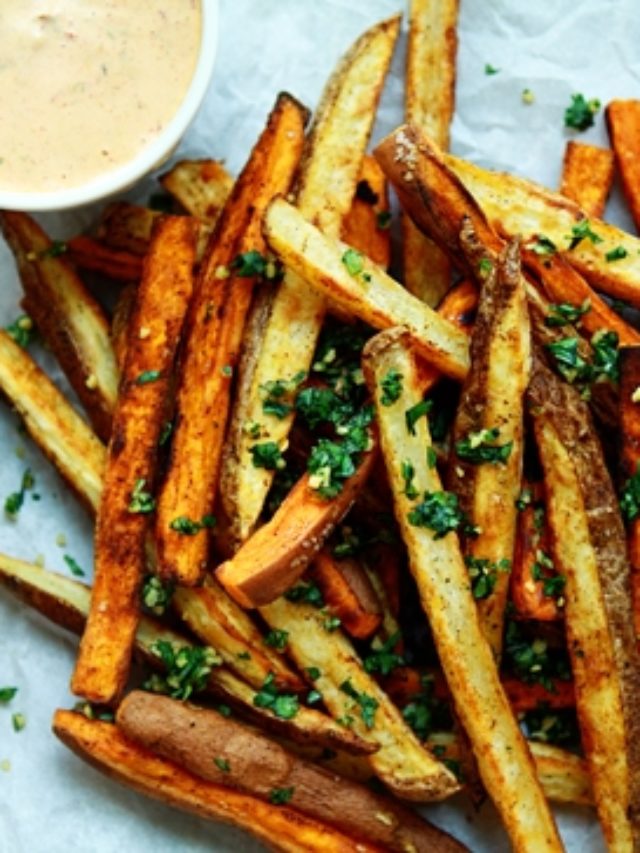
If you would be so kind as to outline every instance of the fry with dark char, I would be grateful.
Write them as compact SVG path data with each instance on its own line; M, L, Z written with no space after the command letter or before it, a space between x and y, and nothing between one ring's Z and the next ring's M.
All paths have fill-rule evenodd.
M70 239L66 242L69 259L80 269L99 273L116 281L130 282L139 280L142 274L143 263L140 256L122 249L115 249L104 245L96 239L84 235L80 235Z
M561 176L560 193L578 204L588 217L602 218L614 177L614 155L611 150L569 139L566 145Z
M628 100L613 100L607 106L605 112L607 127L617 166L621 177L623 191L637 230L640 230L640 167L638 162L640 127L640 100Z
M483 782L498 809L515 849L535 851L563 849L551 814L537 779L531 756L499 680L496 664L489 644L480 624L467 570L455 531L464 523L454 495L443 491L437 469L428 465L428 452L431 442L427 419L422 417L408 426L405 413L421 402L422 398L410 337L403 329L393 329L378 335L367 343L363 357L363 367L370 392L375 398L381 444L393 493L395 514L409 554L410 567L417 584L422 606L430 624L439 658L461 722L470 740ZM402 377L402 390L397 400L390 406L381 405L380 383L391 369Z
M466 849L444 833L434 828L409 809L360 785L343 779L311 763L303 761L268 738L220 714L163 697L137 691L128 695L118 709L116 720L118 728L127 736L144 747L204 779L268 801L274 790L290 791L289 806L320 821L326 822L348 835L381 845L386 849L403 853L408 849L433 853L460 851Z
M195 230L193 222L183 217L161 219L156 228L138 291L130 329L130 338L107 456L104 487L98 514L95 538L95 576L91 609L72 680L72 691L94 702L107 704L117 700L126 683L139 613L138 594L145 566L144 546L148 513L153 510L152 493L158 442L166 414L168 390L185 314L192 294L195 247Z
M454 110L456 69L458 0L412 0L410 6L406 69L405 104L406 120L424 129L444 149L449 148L449 129ZM450 262L441 249L419 231L407 216L402 217L404 282L409 291L432 307L436 307L451 285Z
M391 216L386 179L376 160L370 155L364 155L355 195L350 208L343 220L341 236L344 241L366 255L379 266L387 269L391 261L391 234L390 230Z
M117 299L112 316L110 335L113 349L119 371L123 371L129 340L129 326L136 299L137 283L131 282L122 289Z
M223 209L232 190L234 182L221 161L202 159L204 160L184 160L177 163L166 173L160 177L160 182L164 189L191 215L205 221L215 222Z
M122 201L118 201L108 205L102 213L96 229L96 236L99 241L110 248L126 251L142 257L146 254L155 222L163 214L159 211Z
M0 213L0 226L14 254L25 295L24 304L28 314L33 318L44 339L56 357L83 405L99 437L108 440L111 430L111 419L118 392L118 370L109 339L108 323L101 308L89 293L70 265L64 260L65 244L52 242L36 222L24 213L4 211Z
M623 497L626 490L633 495L633 488L629 485L637 481L640 462L640 406L637 398L640 385L640 347L629 347L620 352L620 392L619 396L621 453L622 458L621 473L624 478ZM623 501L626 506L627 536L631 573L631 593L634 623L636 635L640 638L640 515L633 500L624 501L624 496Z
M616 498L587 406L576 391L536 360L527 398L544 473L547 511L554 563L565 578L565 620L576 693L576 704L586 757L589 764L597 810L610 849L632 849L638 834L640 779L640 658L634 631L629 572L624 530Z
M108 776L156 799L205 818L226 822L243 828L275 849L295 853L321 849L330 853L382 853L382 847L359 840L355 840L286 806L271 804L193 775L179 766L159 757L129 740L112 724L90 719L76 712L57 710L54 716L53 731L62 742L80 757Z

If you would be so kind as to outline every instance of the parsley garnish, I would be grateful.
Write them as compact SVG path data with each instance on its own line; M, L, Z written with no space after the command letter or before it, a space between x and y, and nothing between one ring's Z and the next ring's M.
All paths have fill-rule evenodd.
M480 558L470 555L466 555L465 562L471 582L471 588L473 596L477 601L488 597L492 594L496 584L499 572L508 572L511 566L511 562L505 558L495 562L484 558Z
M437 492L425 492L423 501L414 507L407 515L408 520L413 526L426 528L434 531L434 539L441 539L451 531L455 531L462 527L463 532L471 534L472 530L459 506L457 495L444 491Z
M481 278L486 279L491 273L493 269L493 265L492 261L488 258L484 257L480 261L478 265L478 271Z
M12 715L12 725L15 732L18 733L23 730L26 726L26 716L22 713L17 712Z
M311 582L301 582L287 591L284 595L287 600L294 603L305 603L319 609L324 607L325 603L320 589L317 585Z
M582 94L573 94L571 97L571 105L565 110L564 119L565 126L582 131L586 130L594 124L594 116L599 110L601 105L599 99L591 99L587 101Z
M519 720L525 731L525 735L529 739L557 745L574 750L578 749L580 745L580 734L575 709L562 709L554 710L543 706L534 710L528 711L520 716Z
M81 577L85 576L85 572L80 566L74 558L67 554L63 555L64 560L73 575L77 577Z
M533 493L531 488L527 487L522 489L522 490L515 502L516 508L520 511L524 511L532 503L533 497Z
M259 251L254 250L237 255L230 265L238 277L246 277L251 278L264 276L267 269L267 260Z
M26 349L30 343L34 340L36 333L35 327L31 318L28 315L24 314L17 318L14 322L9 325L5 329L7 333L13 340L17 344L21 347Z
M193 536L203 529L210 529L214 527L216 523L216 518L209 514L202 517L201 521L196 521L186 516L180 516L173 519L170 523L169 527L173 530L183 535L189 536Z
M33 489L35 483L35 479L32 473L31 469L27 468L23 473L20 490L9 495L5 501L4 508L5 514L12 519L16 518L24 503L25 496L27 491Z
M544 321L546 326L551 327L560 327L569 324L574 324L591 309L591 305L590 301L587 297L579 307L569 303L549 304L549 312Z
M289 632L285 630L272 629L263 637L263 643L280 651L284 651L288 642Z
M628 255L628 251L622 246L620 245L605 253L605 260L608 262L614 262L626 258Z
M403 493L411 500L418 497L419 493L415 486L413 485L413 481L415 474L414 466L407 459L401 462L401 475L404 481L404 486Z
M299 709L299 702L297 696L292 694L279 694L275 681L275 677L273 673L269 673L264 682L259 692L254 695L253 703L256 707L268 709L276 716L283 719L292 719L297 713Z
M308 678L312 681L317 680L321 675L320 669L314 666L305 668L305 672Z
M593 359L594 381L600 381L606 378L616 384L619 380L619 339L617 333L613 331L608 331L603 329L595 333L591 339L591 345L593 349Z
M374 725L375 715L379 705L376 699L365 693L359 693L352 685L349 678L340 685L340 690L355 701L359 707L360 711L360 715L367 729L372 729Z
M379 648L373 649L363 660L363 664L365 671L371 674L378 673L383 676L387 676L396 668L405 664L405 660L402 656L393 651L400 638L400 633L396 632L383 644Z
M324 498L331 499L342 491L344 481L355 473L360 463L360 455L369 449L371 440L367 427L373 418L373 410L371 406L366 406L346 423L338 425L338 432L345 435L342 441L334 441L322 438L312 449L307 462L307 468L310 474L309 485Z
M272 441L256 444L250 447L253 465L257 468L263 468L269 470L280 470L286 467L286 463L284 459L277 443Z
M420 692L411 697L411 701L407 704L402 713L404 719L420 740L424 740L433 730L450 728L451 723L449 711L445 703L435 697L435 693L433 677L429 675L423 675L421 679L421 688Z
M549 691L553 690L552 678L569 679L571 671L567 655L558 649L549 649L547 642L539 637L529 641L525 636L521 628L515 621L508 621L506 627L504 652L505 656L505 662L514 672L516 676L527 683L540 683Z
M364 270L363 256L360 252L352 248L348 248L342 256L341 260L350 275L354 277L358 276Z
M553 255L558 250L555 244L549 237L539 234L541 235L537 235L535 243L531 244L529 248L536 254L542 256Z
M226 759L219 757L214 758L214 763L218 769L222 772L227 773L231 770L230 762Z
M339 629L342 623L340 617L333 615L328 615L323 622L323 627L327 632L332 633Z
M493 443L499 438L500 432L499 428L489 428L470 433L455 444L456 453L459 458L473 464L493 463L506 462L510 455L513 444L512 440L501 445Z
M402 393L402 387L403 377L401 373L394 369L390 369L382 379L380 385L382 392L380 399L381 404L386 407L390 406L398 400Z
M165 586L157 576L153 575L148 575L144 580L141 593L142 603L147 610L155 615L160 616L164 614L170 603L175 588L173 584L169 583Z
M571 250L575 249L584 239L588 239L593 245L603 242L603 239L591 229L589 219L582 219L577 224L572 227L572 234L566 237L570 241L567 249Z
M437 454L433 447L429 446L426 451L426 455L427 467L430 469L434 469L437 464Z
M18 687L0 687L0 703L8 703L13 700L16 695L18 691Z
M376 213L376 225L379 230L386 230L390 228L392 217L391 212L383 210Z
M68 245L62 241L52 241L49 247L40 252L39 256L41 259L58 257L68 251Z
M157 370L147 370L139 374L135 380L135 385L143 385L152 383L158 380L162 375L161 371Z
M266 395L263 401L262 407L265 414L274 416L280 419L285 418L293 409L293 405L291 399L299 386L303 382L306 377L306 371L300 371L288 380L279 379L269 381L260 386L260 390Z
M214 666L219 666L222 662L218 654L211 647L185 646L179 647L165 640L157 640L150 648L151 652L161 659L167 671L164 676L154 675L143 685L144 689L159 693L165 693L175 699L186 700L193 694L201 691L206 687L209 676Z
M272 804L281 805L289 803L293 796L295 790L294 786L286 788L273 788L269 794L269 800Z
M164 447L167 443L172 434L174 428L174 424L170 421L166 421L163 425L160 434L158 443L160 447Z
M620 497L620 508L624 519L628 522L634 521L640 514L640 462L638 462L636 470L625 483L622 489Z
M418 420L422 417L427 415L432 410L432 401L428 400L423 400L412 407L405 412L405 419L408 432L412 435L416 435L415 426Z
M146 481L143 477L136 480L130 496L130 502L128 508L129 512L135 514L148 514L154 511L156 504L155 500L151 494L145 490Z

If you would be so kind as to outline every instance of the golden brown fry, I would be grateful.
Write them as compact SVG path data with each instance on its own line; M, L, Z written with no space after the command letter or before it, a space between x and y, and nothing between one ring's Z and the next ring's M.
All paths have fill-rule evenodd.
M365 787L343 779L309 762L305 762L264 736L215 712L192 706L161 696L135 691L127 696L119 707L116 719L118 727L126 736L169 761L174 761L201 778L267 800L275 789L291 791L290 807L335 827L350 836L378 844L389 850L404 853L408 849L433 853L445 853L467 849L421 819L413 812L390 798L376 794Z
M222 502L231 524L230 535L237 547L249 536L257 523L273 478L273 472L253 467L251 449L256 440L247 433L247 424L264 424L270 439L280 446L285 444L293 422L293 414L280 419L263 414L263 387L270 381L290 378L301 372L308 372L326 311L325 301L294 273L286 269L284 278L269 300L259 304L249 326L248 345L241 364L241 376L223 468L221 487ZM324 91L302 159L296 204L302 214L315 222L325 233L337 237L353 199L364 153L374 120L377 105L399 30L399 17L393 17L372 27L357 40L337 66Z
M144 256L148 249L154 224L162 214L158 211L145 207L122 201L110 204L106 207L102 214L96 230L96 236L99 241L110 248L126 251L139 256Z
M405 411L420 402L422 397L409 335L401 328L377 335L365 347L363 366L370 391L375 398L383 452L394 497L395 513L409 554L410 566L416 581L424 610L429 620L440 659L460 719L471 742L484 785L497 807L516 850L562 850L562 845L536 776L531 757L500 683L491 650L478 621L476 604L471 592L469 578L455 533L430 529L428 506L421 510L407 494L406 471L412 471L411 481L417 495L441 493L442 487L437 470L427 465L426 452L431 443L426 418L421 418L413 425L413 435L406 426ZM402 394L391 406L380 405L380 383L391 369L402 375Z
M195 247L195 228L190 220L174 217L161 220L156 227L137 294L120 392L114 416L112 437L108 448L104 487L98 514L96 533L95 577L91 608L72 681L72 691L98 704L116 701L126 684L139 612L138 595L145 564L144 540L147 527L147 514L153 510L152 496L158 441L165 418L167 397L175 355L192 290Z
M456 69L458 0L411 0L406 69L406 120L422 128L444 149L449 148L449 129L454 110ZM446 256L429 238L421 234L410 219L405 216L402 220L403 236L404 281L409 291L432 307L436 307L450 286L451 280L450 264Z
M87 412L96 431L103 440L108 439L111 429L111 419L118 392L118 371L109 338L107 321L100 307L86 289L74 271L59 253L64 251L64 244L52 243L37 223L25 213L2 211L0 215L0 226L14 254L25 295L25 309L34 320L44 339L55 355Z
M578 204L588 217L602 218L614 176L614 155L611 150L575 141L570 139L566 144L560 188L560 193Z
M608 843L612 849L631 849L638 828L639 708L640 666L638 649L634 634L626 546L617 500L587 408L577 392L536 361L528 394L539 454L543 466L554 563L566 578L565 595L565 619L575 684L577 709L586 756L590 769L597 810Z
M124 287L121 291L116 302L112 318L110 335L113 349L119 371L123 371L129 340L129 327L136 298L137 284L132 282Z
M613 100L607 106L605 112L607 126L611 143L622 182L622 188L637 230L640 230L640 167L638 161L640 146L639 140L640 132L640 100Z
M295 171L302 147L307 111L290 95L280 94L263 132L234 188L211 240L206 259L201 267L194 301L188 319L176 400L176 423L167 473L159 493L155 531L161 575L192 586L200 580L206 567L210 538L209 526L206 521L213 511L230 398L232 372L235 368L256 274L230 271L234 258L249 251L263 253L260 223L264 209L275 193L286 191ZM184 535L184 524L189 525L189 535Z
M221 162L213 160L185 160L177 163L166 173L160 177L160 182L164 189L191 215L201 220L215 223L223 209L232 190L234 181Z
M469 366L467 336L452 324L408 292L384 272L359 253L349 254L349 247L324 235L315 227L292 205L280 198L273 201L267 210L264 222L265 237L288 269L292 270L326 298L342 309L358 317L376 328L382 329L401 324L405 325L412 336L413 344L422 356L448 375L461 380L466 374Z
M381 605L367 574L359 563L351 558L336 559L329 548L325 547L317 554L309 574L310 579L317 584L331 613L338 617L344 630L353 637L360 639L366 639L376 632L381 625L382 620Z
M620 352L620 395L619 393L622 474L626 478L630 478L637 474L640 463L640 406L636 399L640 382L640 347L627 347ZM635 518L629 522L627 537L631 570L631 594L636 635L640 638L640 518Z
M231 558L216 569L216 578L226 590L241 606L249 608L267 604L281 595L297 581L331 534L335 526L348 512L365 482L375 459L376 444L372 442L372 447L363 454L356 472L345 480L339 493L334 498L326 499L318 491L318 486L313 485L313 475L306 473L288 494L270 521L258 529Z
M274 805L195 776L177 765L158 757L124 737L117 727L111 724L89 719L79 713L57 710L54 717L53 729L58 738L79 756L107 775L149 796L205 818L226 822L243 828L275 849L295 853L316 849L334 853L355 853L360 850L382 853L382 847L360 840L355 840L286 806Z
M81 235L66 241L69 260L78 268L99 273L116 281L130 282L139 280L142 274L142 258L138 255L124 250L112 248L91 237Z
M341 236L342 240L367 256L375 263L385 269L389 267L391 260L391 235L389 230L391 214L386 179L376 160L370 155L364 155L355 195L351 207L343 220Z

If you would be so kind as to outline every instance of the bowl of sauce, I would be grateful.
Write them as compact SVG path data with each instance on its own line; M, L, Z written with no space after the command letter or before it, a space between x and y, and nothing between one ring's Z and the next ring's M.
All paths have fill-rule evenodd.
M126 189L166 159L180 140L197 111L207 90L215 59L218 29L218 0L0 0L0 207L24 210L58 210L90 203Z

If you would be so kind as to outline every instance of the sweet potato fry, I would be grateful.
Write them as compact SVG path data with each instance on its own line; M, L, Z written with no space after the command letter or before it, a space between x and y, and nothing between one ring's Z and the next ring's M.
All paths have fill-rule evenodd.
M221 162L213 160L185 160L177 163L166 173L160 177L160 182L164 189L191 215L204 221L215 222L222 211L232 190L234 181Z
M96 238L109 248L125 251L142 257L146 254L155 222L161 216L161 212L142 206L122 201L112 203L107 206L102 214L96 229Z
M554 562L565 577L565 620L575 685L577 710L586 756L590 768L597 811L609 846L632 849L637 834L640 752L638 702L640 663L633 627L626 545L617 500L587 408L577 392L536 360L528 395L538 448L543 468Z
M187 705L168 698L136 691L130 694L119 707L116 720L118 727L126 736L165 759L178 763L198 777L268 801L274 789L291 791L288 806L328 824L352 837L365 839L392 851L462 851L464 847L420 818L416 813L389 798L373 793L366 787L344 780L313 764L302 760L264 736L215 712Z
M275 193L286 191L295 171L302 147L307 111L288 94L281 94L265 128L231 194L211 239L206 259L200 269L195 298L188 319L177 391L176 421L167 473L159 493L155 531L160 575L192 586L201 579L205 568L210 540L210 530L204 520L211 515L216 492L231 389L231 378L237 359L256 274L241 269L228 275L235 259L250 253L262 254L263 245L259 230L263 209ZM220 277L220 268L228 272L226 277Z
M342 240L367 256L375 263L385 269L389 267L391 260L391 237L389 228L391 216L386 179L377 162L370 154L364 156L354 198L351 206L342 223Z
M444 799L458 789L458 784L452 773L424 749L385 692L364 669L350 641L334 624L323 609L298 601L290 601L283 597L259 609L271 629L288 631L288 652L300 668L316 670L313 685L321 694L323 702L335 720L366 741L378 747L377 751L368 757L372 770L391 791L402 798L418 802Z
M114 249L88 236L80 235L71 239L66 242L69 260L80 269L99 273L116 281L130 282L139 280L142 274L142 260L139 255L120 249Z
M345 480L339 493L331 499L324 498L310 480L314 475L307 473L299 480L280 506L272 519L257 530L236 553L231 559L221 564L216 570L216 578L231 596L243 607L255 607L269 603L289 589L300 577L321 548L335 526L349 510L365 482L375 458L375 445L363 455L356 472Z
M640 385L640 347L629 347L620 352L620 393L619 397L622 468L621 472L625 479L626 483L633 482L632 478L637 476L638 467L640 463L640 408L636 399ZM634 623L636 635L640 638L640 517L634 517L635 511L632 505L628 512L628 523L627 536L631 573L631 593Z
M428 466L426 451L431 445L427 419L421 418L408 428L404 413L422 400L410 337L401 328L381 333L367 343L363 357L363 368L370 391L375 397L383 452L394 497L395 512L409 555L411 570L416 580L423 608L429 620L442 667L455 703L456 710L470 740L484 785L495 802L515 849L562 850L562 845L536 776L532 760L500 682L490 646L480 626L468 574L454 529L462 522L454 497L443 491L437 469ZM380 383L391 369L403 376L399 399L389 406L380 405ZM445 505L458 513L457 524L442 525L442 509ZM433 514L433 506L441 509Z
M546 686L538 683L531 684L511 679L503 679L503 687L515 712L522 712L536 709L542 706L547 706L551 709L562 709L575 707L575 691L573 682L555 679L552 683L553 690L548 690Z
M101 309L61 254L66 245L52 242L36 222L24 213L4 211L0 215L0 226L14 254L25 295L25 307L53 352L86 410L93 425L100 438L107 440L111 430L111 419L118 392L118 371L109 339L107 321Z
M433 2L426 0L413 0L410 4L405 96L407 121L422 128L444 149L449 148L449 128L454 109L456 68L458 0L440 0ZM421 234L408 217L402 218L404 282L409 291L432 307L436 307L451 285L451 270L448 258L429 238Z
M602 218L614 177L614 155L611 150L575 141L568 140L565 150L560 187L560 193L578 204L588 217Z
M125 686L139 613L137 597L145 565L144 544L148 514L154 507L149 489L153 487L158 440L165 418L167 393L170 386L173 364L193 286L192 272L195 252L195 231L193 222L184 218L174 217L161 220L156 227L137 294L120 392L114 416L112 437L108 448L104 487L97 518L95 576L91 608L72 681L72 691L98 703L110 703L116 700Z
M381 607L379 601L367 575L359 564L353 558L336 559L328 548L324 548L317 554L310 571L309 576L318 586L331 613L338 617L347 633L358 639L365 639L375 633L382 623Z
M638 162L640 123L640 100L613 100L607 106L605 112L608 131L616 162L621 177L623 191L637 230L640 230L640 168Z
M62 742L79 756L107 775L149 796L205 818L223 821L242 828L275 849L298 853L315 848L338 853L355 853L359 850L381 853L381 846L353 839L286 806L274 805L201 778L131 742L112 724L90 719L76 712L57 710L54 716L53 731Z
M284 278L270 299L257 305L249 326L250 331L240 369L240 380L223 467L221 494L224 510L231 521L230 534L237 548L249 536L257 523L273 478L273 472L253 467L251 449L256 440L247 434L246 424L265 423L262 388L271 381L289 378L309 370L326 311L324 299L313 291L292 271L286 269ZM372 27L357 40L341 61L326 86L302 157L296 204L302 215L312 220L326 233L337 237L352 203L367 142L372 128L377 105L399 30L399 17L393 17ZM281 446L286 443L293 421L293 414L281 418L266 416L266 428L272 441Z
M402 324L406 326L419 353L445 373L457 379L464 378L468 369L468 341L466 335L411 294L380 269L342 243L328 238L302 216L299 210L281 198L272 202L265 215L264 228L267 241L286 266L311 285L327 299L376 328L383 329Z

